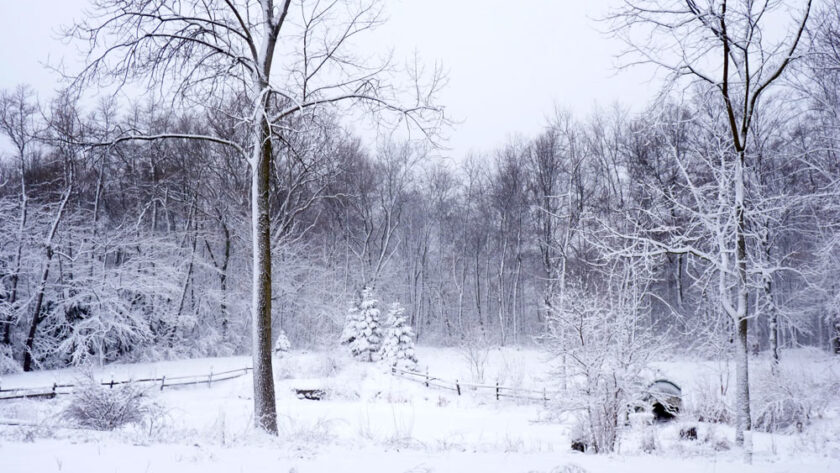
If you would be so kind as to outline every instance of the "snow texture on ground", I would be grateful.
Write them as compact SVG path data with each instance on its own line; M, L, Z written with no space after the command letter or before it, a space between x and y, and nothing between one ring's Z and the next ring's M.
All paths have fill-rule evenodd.
M338 352L297 352L276 360L275 371L280 434L276 439L252 430L251 375L207 385L149 390L162 412L151 424L104 432L67 428L59 413L70 397L53 400L21 400L0 402L0 419L24 420L29 426L0 426L0 472L203 472L271 471L305 473L345 471L384 472L652 472L840 472L840 424L836 404L801 433L756 433L753 465L744 465L741 452L731 444L734 432L727 426L697 422L688 415L667 425L634 425L624 432L618 452L605 456L571 451L572 421L552 408L562 397L543 402L506 399L496 400L492 389L476 390L464 385L461 397L453 390L428 388L422 383L391 375L383 365L356 362ZM420 371L450 381L526 388L551 393L558 389L551 363L541 351L526 349L489 350L483 380L460 349L419 347ZM108 366L92 372L100 380L204 374L250 366L247 356ZM723 363L674 360L657 363L650 377L667 377L682 385L687 404L704 383L719 382L733 373ZM79 370L58 370L5 376L0 382L3 387L34 387L78 380ZM812 352L793 352L784 362L819 376L837 376L838 361ZM328 399L317 401L298 399L293 389L325 389ZM680 440L680 427L698 425L698 440Z

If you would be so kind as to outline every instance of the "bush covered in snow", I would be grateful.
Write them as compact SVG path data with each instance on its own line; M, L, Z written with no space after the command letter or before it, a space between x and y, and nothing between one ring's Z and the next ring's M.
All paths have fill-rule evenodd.
M21 365L14 359L11 346L6 344L0 343L0 375L21 372Z
M711 372L705 373L697 377L687 387L684 399L685 403L683 412L701 422L716 424L729 424L734 417L732 409L732 392L730 388L730 379L731 375L729 363L724 362Z
M614 451L622 427L629 413L629 407L642 398L646 386L642 374L648 362L661 346L651 332L640 327L636 322L643 298L629 299L571 288L566 297L554 306L547 319L548 333L545 338L548 348L554 353L559 365L557 375L564 383L563 392L555 408L577 416L577 440L593 453L606 453Z
M117 385L113 387L105 386L89 377L85 383L77 388L62 413L62 417L77 426L96 430L109 431L130 424L142 424L152 416L157 415L159 411L144 388L132 383Z
M375 297L373 289L366 287L362 292L360 301L350 307L342 336L342 343L348 345L353 356L362 361L377 361L382 342L379 302Z
M405 310L403 306L398 303L394 303L390 307L387 317L385 336L380 353L380 358L385 361L391 366L406 370L415 370L417 366L417 361L414 344L414 334L412 328L408 323L404 314Z
M840 391L840 382L828 372L818 378L799 367L780 366L775 374L768 369L754 371L753 393L753 429L768 432L785 431L801 431L815 419L823 416L830 403L835 399Z
M490 343L486 338L483 330L470 330L462 339L459 344L459 350L462 356L468 363L473 381L480 384L485 383L485 375L487 363L490 352Z

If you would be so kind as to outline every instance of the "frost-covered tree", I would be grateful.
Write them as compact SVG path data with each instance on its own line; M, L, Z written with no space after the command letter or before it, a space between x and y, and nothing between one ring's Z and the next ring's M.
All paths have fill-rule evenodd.
M172 98L174 104L190 108L202 103L214 111L224 94L240 96L244 105L234 128L244 130L243 136L229 137L222 133L184 133L169 127L160 133L144 132L126 134L103 144L110 147L120 142L172 140L211 143L235 154L249 165L252 236L252 352L254 368L254 421L260 429L277 434L276 410L271 359L272 269L271 178L281 143L292 143L291 135L318 127L322 117L347 111L345 107L363 106L374 112L391 111L428 133L441 117L441 111L431 104L439 77L432 78L428 93L413 93L428 88L420 85L417 70L412 74L415 84L408 105L401 105L403 92L384 83L387 64L374 65L348 52L350 39L376 27L380 22L380 6L376 0L347 4L343 2L299 2L292 7L292 0L192 0L173 2L166 0L94 0L92 13L69 29L68 36L88 45L84 68L73 83L78 87L138 83L160 88L161 95ZM318 198L319 193L302 199L306 203Z
M20 186L19 207L19 224L17 228L17 243L13 258L9 255L4 255L4 260L9 262L9 269L4 269L0 277L3 293L0 298L0 321L2 325L2 344L11 345L11 331L18 309L18 299L24 236L27 221L28 205L26 170L27 155L30 154L38 125L36 119L38 108L31 91L24 86L18 86L14 92L3 91L0 95L0 135L8 138L16 150L19 171L18 176ZM13 209L3 209L4 220L11 220Z
M677 80L687 79L707 90L716 110L725 116L712 115L709 123L726 132L715 137L717 159L720 163L716 182L725 192L718 192L717 213L710 213L699 187L690 181L694 202L689 206L697 212L700 222L716 234L717 248L701 256L713 263L719 276L719 299L722 309L732 320L736 345L736 444L744 447L746 461L751 459L751 425L748 358L749 292L752 252L750 248L748 218L756 207L749 194L749 176L755 172L753 161L756 154L755 120L768 90L772 90L795 57L809 18L812 2L762 2L717 0L701 3L690 0L640 0L626 3L615 16L616 28L639 59L662 67ZM776 37L763 34L768 22L788 20L794 18L790 32ZM668 252L676 254L690 252L691 243L682 247L669 246Z
M380 353L380 359L384 360L391 366L407 370L411 370L415 369L417 365L417 361L414 344L414 333L405 316L405 308L399 303L395 303L390 306L386 321L386 327L385 334Z
M356 304L351 305L342 337L342 343L348 345L353 356L359 360L371 362L377 360L382 342L382 336L379 305L372 288L366 287L362 292L360 301Z
M649 314L650 306L646 284L639 285L634 272L644 272L643 264L627 265L614 269L604 284L588 288L573 286L567 288L564 295L558 295L547 316L547 332L543 339L547 347L560 363L558 373L563 383L563 395L555 408L576 416L580 439L595 453L612 453L618 444L628 410L641 398L645 385L644 373L649 363L665 346L661 337L657 337L650 328L640 323Z

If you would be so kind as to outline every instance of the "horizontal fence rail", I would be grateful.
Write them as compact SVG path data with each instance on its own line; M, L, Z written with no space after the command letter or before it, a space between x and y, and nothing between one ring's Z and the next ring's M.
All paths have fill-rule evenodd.
M551 400L546 389L540 390L505 386L498 384L485 384L462 382L458 379L452 380L430 375L428 371L424 372L418 372L392 367L391 373L413 382L421 383L428 388L436 388L455 392L460 396L465 389L492 395L499 401L503 398L544 402ZM99 385L111 387L127 384L146 384L159 386L160 390L171 387L205 384L211 386L213 382L225 381L241 377L247 374L253 368L247 367L219 372L211 372L205 375L195 375L165 376L150 378L102 381ZM6 389L0 386L0 401L18 399L54 398L59 395L71 394L80 384L63 384L55 383L51 386L41 387L17 388Z
M486 384L468 383L462 382L458 379L452 380L431 376L427 369L426 373L400 369L392 366L391 371L393 375L400 376L407 380L420 383L430 388L432 387L456 392L460 397L463 389L468 388L476 391L494 395L497 400L504 398L545 402L550 400L548 393L545 389L540 390L503 386L498 383L494 384Z
M225 381L245 376L252 368L246 367L237 369L218 372L211 371L205 375L185 375L168 377L164 375L158 378L143 378L135 379L102 381L99 385L111 387L128 384L147 384L153 386L158 386L161 391L165 388L201 384L211 386L213 382ZM0 401L18 399L54 398L58 395L72 394L73 390L81 385L77 384L65 384L53 383L53 386L43 387L15 388L5 389L0 385Z

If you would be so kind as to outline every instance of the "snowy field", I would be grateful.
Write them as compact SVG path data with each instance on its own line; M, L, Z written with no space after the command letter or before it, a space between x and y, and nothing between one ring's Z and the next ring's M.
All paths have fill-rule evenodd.
M684 361L659 362L649 376L670 378L683 386L685 412L675 423L648 425L636 421L624 431L618 452L610 455L585 454L571 450L572 423L569 415L559 413L555 406L562 403L549 361L537 350L506 349L489 351L482 384L546 390L551 401L496 400L492 389L476 391L464 385L460 396L453 390L437 389L390 374L382 365L356 362L338 353L291 352L276 362L275 371L280 437L272 438L252 429L251 375L217 383L147 390L157 407L153 421L108 432L70 428L60 413L71 398L0 401L0 419L25 425L0 425L0 472L213 472L266 471L308 473L344 471L385 472L682 472L840 472L840 395L826 401L830 405L801 432L755 433L754 464L745 467L740 451L733 446L733 429L719 424L699 423L692 410L710 385L726 384L733 371L721 363ZM112 366L93 371L101 380L203 374L251 366L247 356ZM435 377L467 383L479 380L467 357L457 349L419 347L420 368ZM813 351L786 352L785 368L816 375L821 379L839 379L840 363L826 355ZM0 382L3 388L48 386L57 383L77 382L82 376L78 370L59 370L5 376ZM325 389L328 398L320 401L297 399L293 389ZM698 426L697 440L680 440L678 431L687 426ZM759 358L753 365L759 374L763 363Z

